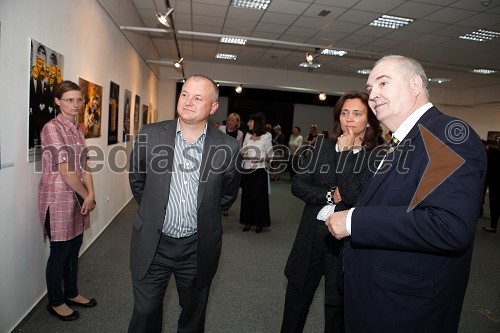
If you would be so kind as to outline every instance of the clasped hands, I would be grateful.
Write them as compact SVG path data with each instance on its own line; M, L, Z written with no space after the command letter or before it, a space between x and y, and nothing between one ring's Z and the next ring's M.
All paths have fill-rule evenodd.
M345 237L348 237L349 235L346 228L346 222L348 210L342 211L333 213L326 219L325 224L330 232L335 238L339 240Z

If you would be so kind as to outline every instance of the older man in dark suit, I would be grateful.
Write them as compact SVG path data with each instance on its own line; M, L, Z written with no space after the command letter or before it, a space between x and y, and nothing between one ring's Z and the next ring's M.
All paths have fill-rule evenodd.
M188 79L183 86L177 105L178 119L143 126L135 142L131 160L130 184L134 196L139 205L139 209L133 220L130 260L134 293L134 309L128 332L162 332L163 299L170 277L174 275L182 311L178 323L178 332L203 332L206 309L211 282L216 272L220 255L222 238L221 211L229 208L236 198L239 186L239 143L233 138L206 124L208 116L216 112L218 105L218 88L212 80L204 76L196 75Z
M344 273L345 283L345 316L347 332L457 332L461 310L469 276L475 228L481 204L486 165L484 148L477 134L464 122L443 114L429 102L426 75L421 65L413 59L400 56L387 56L377 62L367 81L371 107L379 119L393 134L394 142L401 142L394 151L390 151L362 193L355 208L332 214L326 222L332 234L339 239L350 236L346 244Z

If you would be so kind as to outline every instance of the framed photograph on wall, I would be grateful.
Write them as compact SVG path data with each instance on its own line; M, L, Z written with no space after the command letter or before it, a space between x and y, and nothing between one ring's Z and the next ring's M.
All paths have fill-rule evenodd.
M110 88L109 107L109 111L108 134L108 145L116 144L118 141L118 129L119 97L119 85L110 80Z
M40 133L44 125L50 120L54 118L56 114L52 96L52 92L55 86L63 80L63 69L64 59L63 55L55 51L46 45L31 38L30 65L29 94L28 138L28 160L31 162L41 159Z
M148 112L148 105L144 104L143 103L142 110L142 124L141 126L145 124L148 124L149 119Z
M130 141L131 131L130 132L131 116L131 91L127 89L125 89L124 94L124 111L123 132L123 140L121 141L125 142Z
M79 124L82 128L86 138L96 138L101 136L102 94L103 87L82 78L79 78L79 85L82 89L85 102L83 112L81 112L78 120Z
M135 96L134 109L134 133L134 138L136 138L138 134L139 129L140 113L140 96L138 95Z

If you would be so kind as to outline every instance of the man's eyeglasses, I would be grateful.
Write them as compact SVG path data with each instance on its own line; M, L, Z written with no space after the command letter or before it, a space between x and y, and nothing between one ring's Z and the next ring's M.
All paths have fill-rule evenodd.
M82 104L86 101L82 98L78 98L76 99L72 98L68 98L66 99L60 99L60 100L65 102L69 104L74 104L72 103L77 102L78 104Z

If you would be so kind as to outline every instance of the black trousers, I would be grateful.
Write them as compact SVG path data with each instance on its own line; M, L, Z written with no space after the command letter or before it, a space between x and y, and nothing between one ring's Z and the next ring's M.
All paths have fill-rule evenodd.
M174 274L180 305L182 309L178 322L178 332L204 332L206 308L209 294L210 284L200 289L196 286L197 268L197 235L184 238L176 239L163 235L152 263L145 277L141 280L132 278L134 299L134 308L128 331L136 333L142 332L146 333L161 332L163 323L163 300L171 275Z
M332 236L325 225L317 221L311 221L311 223L316 223L310 260L305 284L303 290L299 290L296 286L289 282L287 286L285 298L284 312L281 330L282 333L299 333L303 331L309 310L311 304L321 279L324 274L327 267L334 267L326 264L326 260L335 260L331 257L337 252L332 249ZM325 304L325 332L344 332L344 321L343 302L339 299L336 305ZM337 281L329 281L333 285L326 288L337 288Z

